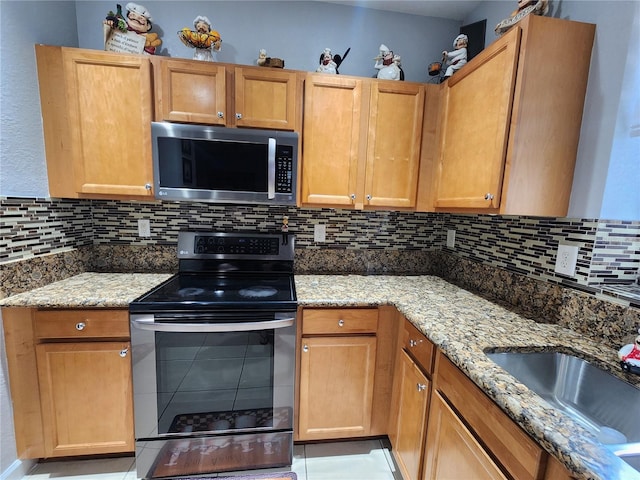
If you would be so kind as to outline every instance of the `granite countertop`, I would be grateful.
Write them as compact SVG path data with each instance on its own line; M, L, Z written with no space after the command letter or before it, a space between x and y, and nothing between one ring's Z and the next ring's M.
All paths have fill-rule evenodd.
M299 303L304 306L331 307L394 305L435 344L512 418L546 450L561 461L576 477L582 479L623 480L640 479L640 474L599 444L593 434L551 406L483 355L485 351L505 351L516 348L536 350L559 350L596 360L599 365L619 376L624 376L618 364L617 352L573 331L554 325L537 323L436 277L424 276L296 275L296 287ZM626 380L638 384L640 377L626 376Z
M485 351L504 351L516 348L536 350L557 349L589 358L618 376L624 375L618 365L617 352L589 338L559 326L534 322L434 276L296 275L295 279L298 301L301 306L342 307L394 305L433 342L513 419L545 449L557 458L579 479L624 480L640 479L640 474L599 444L593 434L551 406L483 355ZM0 300L0 307L82 308L103 307L126 308L130 302L172 275L166 274L84 273L43 287ZM628 376L627 380L640 385L640 377Z
M112 273L111 273L84 273L0 300L0 306L5 307L74 308L128 308L129 303L170 277L171 274Z

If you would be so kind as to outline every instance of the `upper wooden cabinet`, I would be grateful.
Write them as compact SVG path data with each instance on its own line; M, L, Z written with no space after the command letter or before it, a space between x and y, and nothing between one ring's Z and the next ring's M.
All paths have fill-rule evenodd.
M595 25L530 15L492 44L449 79L443 88L443 122L434 204L436 211L555 216L566 216L570 196L595 29Z
M305 85L302 181L302 205L346 207L359 209L380 207L415 208L425 92L423 84L388 81L311 73L307 75Z
M288 71L277 69L234 65L169 58L153 58L154 71L156 120L207 124L234 127L246 127L297 131L301 130L302 110L302 91L303 77L300 72Z
M77 198L150 198L152 194L151 126L152 112L151 67L148 59L140 55L127 55L83 49L36 45L36 54L50 195L54 197Z
M222 65L217 63L168 58L156 58L152 60L154 67L155 110L155 121L168 121L197 123L226 126L227 121L226 94L226 68Z
M235 89L232 102L234 119L236 127L250 127L296 131L300 131L302 124L302 107L304 74L275 68L247 67L233 67Z

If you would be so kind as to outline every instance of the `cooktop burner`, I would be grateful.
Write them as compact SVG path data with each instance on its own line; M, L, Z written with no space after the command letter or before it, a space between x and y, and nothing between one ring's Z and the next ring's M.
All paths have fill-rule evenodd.
M293 272L294 242L295 238L291 235L285 243L281 235L201 232L180 232L178 242L179 272L168 280L131 303L129 309L133 312L173 312L197 310L203 311L228 310L295 310L297 306Z
M242 289L238 292L242 297L255 298L261 298L270 297L277 294L278 290L272 287L266 286L256 286Z

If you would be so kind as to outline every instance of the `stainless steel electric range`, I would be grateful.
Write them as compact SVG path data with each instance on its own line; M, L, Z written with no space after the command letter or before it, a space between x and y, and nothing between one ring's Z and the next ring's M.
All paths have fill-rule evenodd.
M137 475L141 478L160 478L221 472L290 466L292 459L296 314L297 304L293 273L294 239L291 235L181 231L178 240L179 270L177 274L130 304Z

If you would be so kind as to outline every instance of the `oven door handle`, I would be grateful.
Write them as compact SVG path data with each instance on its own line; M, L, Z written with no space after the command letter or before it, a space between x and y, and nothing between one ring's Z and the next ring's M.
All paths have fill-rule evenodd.
M288 317L278 318L271 320L253 322L215 323L207 323L155 322L153 314L149 315L137 315L131 319L132 326L141 330L145 330L167 332L232 332L276 329L288 327L294 325L295 321L295 317Z

